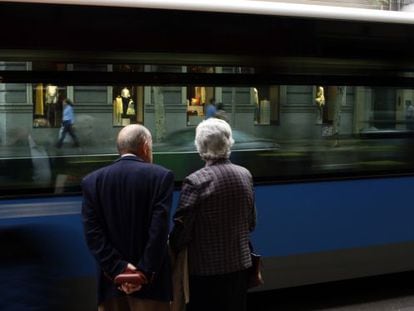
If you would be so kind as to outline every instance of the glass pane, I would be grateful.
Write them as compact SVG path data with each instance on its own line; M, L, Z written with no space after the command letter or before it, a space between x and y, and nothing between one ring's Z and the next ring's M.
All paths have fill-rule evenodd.
M0 104L4 112L1 116L0 147L0 191L2 196L17 193L28 194L78 192L81 179L90 172L117 159L116 136L121 127L133 123L142 123L152 132L154 144L154 161L174 171L178 182L203 165L195 149L194 142L195 127L206 118L213 117L225 119L232 127L235 141L231 157L232 162L248 167L256 181L267 180L277 181L316 178L335 178L413 172L414 91L409 88L346 85L336 86L325 84L266 84L264 80L257 84L255 69L243 76L243 86L223 83L214 83L215 77L222 77L231 72L240 72L240 67L203 67L135 65L65 64L61 67L82 78L85 71L119 74L114 70L130 70L131 78L119 83L85 83L69 85L47 81L32 83L0 83ZM134 82L135 74L154 72L158 79L158 70L169 71L174 74L174 83L160 81L157 85ZM72 127L65 129L66 115L74 114ZM198 79L199 83L189 86L187 76ZM67 100L72 101L71 112L65 111ZM183 83L177 83L177 77L184 79ZM209 77L205 80L201 79L205 73ZM26 64L20 68L31 68Z

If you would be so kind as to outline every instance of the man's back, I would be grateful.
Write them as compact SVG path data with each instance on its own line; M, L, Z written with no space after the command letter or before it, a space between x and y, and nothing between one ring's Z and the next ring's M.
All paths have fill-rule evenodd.
M150 277L155 275L155 282L133 294L138 297L170 301L169 260L164 260L167 256L166 242L168 234L168 225L173 189L173 175L170 171L159 166L144 162L138 157L132 155L123 157L111 165L94 172L83 179L82 186L84 195L83 214L86 236L88 244L103 271L99 280L100 285L98 293L100 303L109 297L118 296L122 293L117 290L110 279L124 270L127 263L131 263Z

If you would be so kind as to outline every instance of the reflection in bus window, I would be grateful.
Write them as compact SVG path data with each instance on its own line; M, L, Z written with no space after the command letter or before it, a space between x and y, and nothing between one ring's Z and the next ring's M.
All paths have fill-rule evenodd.
M142 87L138 86L134 86L130 85L131 86L113 87L114 100L113 98L113 126L124 126L129 124L140 123L142 122L142 111L138 110L142 107Z
M61 126L62 118L62 102L66 95L66 87L54 85L49 83L39 83L33 86L34 109L33 118L33 127L52 127L56 128Z
M257 125L264 125L277 124L279 120L279 113L280 93L279 86L264 86L260 87L256 87L252 88L251 93L252 101L255 107L254 122Z
M29 84L0 84L0 97L3 101L5 122L0 135L0 146L1 178L3 190L18 187L22 191L42 187L51 192L63 192L79 190L79 182L85 174L114 160L117 156L114 139L121 126L133 123L143 123L152 132L154 143L154 158L156 162L173 170L178 181L202 165L194 147L194 127L206 117L205 103L213 101L216 105L216 117L224 117L234 130L235 142L232 160L250 169L255 178L272 178L285 179L334 174L374 174L378 172L414 169L411 159L414 155L412 144L411 108L414 101L414 92L409 89L390 87L314 85L247 85L240 86L213 84L208 84L187 85L188 83L170 85L160 83L156 85L143 84L126 81L118 84L64 85L48 82ZM56 148L61 120L60 100L68 94L76 101L76 131L82 144L80 148ZM123 70L145 70L149 72L168 71L190 73L187 66L130 66L122 66ZM121 69L120 65L106 64L97 66L77 64L62 66L71 69L89 68L109 72ZM238 72L239 68L212 67L211 75Z
M187 86L186 89L187 122L185 123L189 126L195 126L199 123L206 118L208 105L213 102L216 103L216 95L220 93L216 88L209 86ZM199 66L186 66L186 72L191 73L205 73L209 74L218 73L221 71L213 67Z

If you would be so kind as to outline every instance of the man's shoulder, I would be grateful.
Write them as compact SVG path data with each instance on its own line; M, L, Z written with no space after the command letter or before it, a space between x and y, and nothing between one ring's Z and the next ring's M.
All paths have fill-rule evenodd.
M91 172L85 176L84 176L82 180L82 184L84 184L88 182L97 178L105 171L111 166L114 164L110 164L110 165L103 167Z
M174 176L174 175L172 171L160 165L152 163L147 163L148 165L148 169L152 171L155 174L159 176L165 176L169 175Z
M82 180L82 184L86 184L91 181L99 178L105 175L111 175L111 173L116 171L119 172L124 170L126 174L137 172L130 166L122 168L122 162L118 160L108 165L98 169L92 172L85 176ZM165 176L170 175L174 176L172 171L160 165L151 163L136 161L134 167L144 173L148 176Z
M119 170L120 158L118 158L118 159L109 164L108 164L93 171L87 174L83 179L83 181L84 181L101 178L99 177L109 174L115 170Z
M167 176L172 176L173 179L174 177L173 172L170 170L158 164L145 162L143 161L136 161L132 166L124 167L125 171L125 174L136 173L143 174L148 178L164 178ZM116 167L114 167L110 169L119 169ZM120 166L122 166L122 163L119 163ZM123 161L119 161L117 162L121 162Z

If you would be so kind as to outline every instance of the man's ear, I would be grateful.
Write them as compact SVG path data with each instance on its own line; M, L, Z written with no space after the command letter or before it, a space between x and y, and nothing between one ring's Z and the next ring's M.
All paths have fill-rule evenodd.
M145 141L143 145L143 152L146 158L148 156L149 152L149 145L147 141Z
M142 155L143 159L147 162L152 163L152 155L151 144L147 141L146 140L142 146Z

